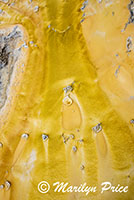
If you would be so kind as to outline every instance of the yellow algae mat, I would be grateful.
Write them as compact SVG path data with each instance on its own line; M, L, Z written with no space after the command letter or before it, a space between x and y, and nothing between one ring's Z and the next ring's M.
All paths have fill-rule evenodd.
M134 200L134 0L34 0L0 0L0 200Z

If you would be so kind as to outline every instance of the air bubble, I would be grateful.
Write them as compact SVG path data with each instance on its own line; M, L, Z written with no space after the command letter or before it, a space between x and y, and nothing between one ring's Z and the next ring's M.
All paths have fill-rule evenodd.
M39 6L35 6L34 11L34 12L38 12L39 10Z
M33 41L29 41L30 45L31 44L35 43Z
M71 133L70 138L74 139L76 137L72 134Z
M134 124L134 119L131 119L130 122L132 124Z
M72 92L73 91L73 87L69 85L70 86L68 86L64 88L63 89L66 95L68 92Z
M47 140L48 139L48 135L44 134L42 134L42 137L43 141Z
M3 189L5 187L3 183L1 186L0 184L0 189Z
M23 133L21 137L25 139L28 139L29 135L30 134L25 133L24 134Z
M98 124L91 129L96 133L99 133L102 129L101 123Z
M80 166L80 170L84 170L85 168L85 166L83 164Z
M72 149L75 153L77 151L77 147L75 146L73 146Z
M9 190L11 186L11 182L7 180L5 183L5 186L6 190Z
M66 96L63 100L63 104L68 106L72 105L73 101L72 100L69 96Z
M3 146L3 145L0 141L0 148L4 147Z
M82 143L85 141L82 139L80 139L79 142Z

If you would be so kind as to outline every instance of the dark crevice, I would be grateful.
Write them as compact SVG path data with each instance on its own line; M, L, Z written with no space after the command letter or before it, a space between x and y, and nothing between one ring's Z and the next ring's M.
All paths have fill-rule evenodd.
M125 25L124 30L126 29L129 24L134 23L134 0L130 0L130 3L128 4L128 8L130 15L128 21Z
M3 107L6 101L7 97L7 88L10 83L11 76L14 68L14 66L17 60L19 55L16 51L16 49L15 49L18 42L18 39L22 36L21 31L18 30L18 26L15 26L11 32L6 34L2 31L0 33L0 108Z
M8 66L10 52L8 52L7 47L7 45L6 45L2 48L0 45L0 69L4 68L7 64Z

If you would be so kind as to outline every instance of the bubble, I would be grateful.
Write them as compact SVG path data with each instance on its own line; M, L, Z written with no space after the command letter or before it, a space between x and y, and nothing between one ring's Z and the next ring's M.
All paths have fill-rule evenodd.
M7 180L5 183L5 186L6 190L9 190L11 186L11 182Z
M4 147L3 146L3 145L0 141L0 148Z
M38 12L39 10L39 6L35 6L34 11L34 12Z
M70 85L68 86L63 88L63 89L66 95L68 92L72 92L73 91L73 87Z
M72 135L71 133L70 138L74 139L75 137L73 133Z
M132 124L134 124L134 119L131 119L130 122Z
M25 139L28 139L29 135L30 134L25 133L24 134L23 133L21 137Z
M73 101L72 100L69 96L66 96L63 100L63 104L67 106L68 106L72 105Z
M82 164L80 167L81 170L84 170L85 168L86 167Z
M99 133L102 129L101 123L98 124L91 129L96 133Z
M43 141L47 140L48 139L48 135L44 134L42 134L42 137Z
M75 146L73 146L72 149L75 153L77 151L77 147Z
M3 189L4 187L3 183L1 186L0 184L0 189Z

